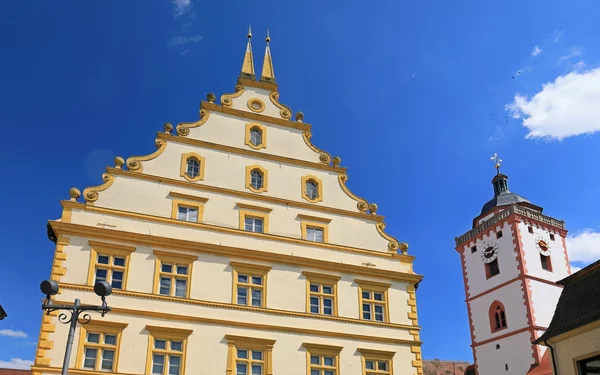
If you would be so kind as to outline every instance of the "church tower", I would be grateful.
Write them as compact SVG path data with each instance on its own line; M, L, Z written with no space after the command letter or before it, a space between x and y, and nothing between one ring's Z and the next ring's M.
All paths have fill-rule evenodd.
M508 185L508 176L500 172L500 159L494 154L497 172L492 181L494 197L483 205L481 212L473 221L473 228L456 239L456 248L461 258L475 367L478 375L525 374L539 367L543 356L548 354L539 346L532 344L548 327L561 292L561 287L554 282L570 275L570 270L565 240L567 233L564 222L542 214L543 208L532 203L523 197L510 191Z

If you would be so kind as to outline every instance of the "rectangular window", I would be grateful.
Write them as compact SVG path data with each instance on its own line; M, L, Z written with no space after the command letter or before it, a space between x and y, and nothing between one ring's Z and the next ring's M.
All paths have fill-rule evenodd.
M244 220L244 230L247 231L260 233L264 233L264 220L261 218L251 216L247 215Z
M155 278L155 283L154 292L161 295L185 298L189 298L190 290L189 286L192 272L192 264L197 258L197 256L153 250L156 257Z
M226 373L236 375L264 375L272 372L272 350L276 340L263 339L229 335L225 335L228 345L228 349Z
M308 226L310 227L307 227L306 239L309 241L318 242L324 242L324 232L323 228L312 227Z
M184 370L187 340L188 336L192 333L192 330L178 329L174 328L150 326L145 326L146 330L150 333L149 337L148 360L147 367L150 373L156 375L180 375L185 373Z
M135 247L126 246L96 241L89 241L91 248L91 262L88 274L88 285L93 285L99 281L105 281L111 284L113 289L118 289L122 290L126 288L126 284L130 254L135 251Z
M589 375L600 374L600 355L597 356L578 361L577 360L577 365L579 373L578 375Z
M314 242L326 243L328 242L328 223L332 221L329 219L300 214L297 219L301 219L301 239ZM303 221L305 220L311 220L309 221Z
M550 256L546 256L542 254L540 254L540 258L542 269L549 271L552 271L552 265Z
M308 374L313 375L339 375L339 354L342 349L342 347L308 343L302 343L306 347Z
M98 371L117 372L117 365L120 342L122 331L129 324L106 321L100 322L92 322L81 327L80 332L78 352L76 362L76 368Z
M204 209L204 204L209 200L206 198L200 197L174 192L170 192L170 196L172 197L172 205L171 218L183 221L191 222L195 223L202 222Z
M534 233L533 227L532 226L528 226L528 232L532 234Z
M485 264L486 274L486 278L488 279L499 274L500 272L499 267L498 260L497 258L495 259L489 263Z
M550 240L554 241L555 239L555 235L552 233L549 234Z
M392 359L395 354L395 352L377 350L358 348L357 350L361 353L362 357L363 370L362 373L364 375L391 375L393 366Z
M476 246L472 246L474 247L471 247L471 253L475 253L477 251L477 247Z
M500 232L499 230L496 234L497 239L501 238L503 237L503 233L501 229Z
M269 217L268 213L272 210L267 208L257 207L239 203L238 202L237 207L242 208L248 208L252 210L252 211L240 209L240 218L239 229L249 232L262 233L268 233L268 225Z
M307 281L307 311L313 314L332 315L337 315L337 284L340 279L339 276L304 271L303 274Z
M360 318L365 320L369 320L381 322L389 322L388 304L387 302L388 296L388 290L392 284L381 283L365 280L354 279L358 286L359 294Z
M233 269L233 304L257 307L266 307L266 296L267 274L271 267L259 265L241 263L237 262L230 262Z

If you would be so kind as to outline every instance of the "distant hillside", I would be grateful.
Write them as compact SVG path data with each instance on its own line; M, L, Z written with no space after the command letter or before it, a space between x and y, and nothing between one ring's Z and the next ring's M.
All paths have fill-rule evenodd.
M470 362L450 361L444 361L436 359L432 360L424 360L423 365L424 375L464 375L466 367L470 365Z

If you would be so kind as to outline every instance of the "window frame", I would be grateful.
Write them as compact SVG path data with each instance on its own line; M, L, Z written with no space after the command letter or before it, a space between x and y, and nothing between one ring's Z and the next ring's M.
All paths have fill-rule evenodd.
M488 313L489 315L489 320L491 333L496 333L508 329L508 322L506 310L504 306L500 301L496 300L490 305ZM496 311L499 310L504 313L504 328L502 325L502 321L500 316L500 326L498 329L496 326Z
M126 290L128 277L129 266L131 255L136 249L135 247L116 244L92 240L89 240L88 243L91 247L90 254L90 261L88 271L87 284L91 286L95 285L96 273L96 269L99 265L103 269L111 270L109 274L107 271L107 276L110 274L110 280L105 280L112 285L112 271L116 267L123 272L122 288L113 288L116 290ZM115 256L118 257L125 258L125 266L115 266L110 264ZM109 255L109 264L97 263L98 255Z
M264 234L268 233L269 229L269 214L272 210L272 209L240 203L237 203L236 207L238 208L239 212L239 229L245 232L250 233L260 233ZM263 232L246 231L245 226L245 221L246 217L251 217L261 219L263 220Z
M304 342L302 345L305 347L306 355L307 374L311 375L311 356L328 357L334 357L335 368L334 371L334 375L340 375L340 353L343 348L339 346L327 345Z
M500 275L501 271L499 265L499 261L497 256L494 260L488 263L484 263L484 264L486 279L489 279L494 277ZM492 262L496 262L498 270L499 271L495 274L492 274L491 267L491 263L494 263Z
M226 375L236 375L236 371L237 349L245 349L250 351L255 350L255 351L259 350L264 352L263 362L264 364L263 375L273 375L273 369L272 361L273 357L273 350L276 340L272 339L257 338L232 335L227 334L225 337L228 346L226 370ZM250 375L251 371L247 373Z
M232 275L233 279L232 286L232 304L238 306L242 306L254 308L266 308L268 284L268 274L272 267L263 265L244 263L231 260L230 265L232 268ZM253 306L252 303L251 291L252 287L249 286L250 292L247 296L247 300L245 305L238 304L237 299L237 292L239 284L238 277L240 273L248 276L250 281L253 276L262 276L262 285L255 287L262 290L261 306ZM249 285L252 285L250 282Z
M306 241L318 243L329 243L329 223L333 220L331 219L325 218L307 215L302 214L298 214L297 219L301 221L301 239ZM312 228L321 229L323 232L323 242L313 241L308 239L308 228Z
M251 165L246 167L246 176L245 187L251 191L257 193L262 193L268 191L268 170L263 167L259 165ZM251 175L254 170L258 170L262 173L263 181L262 187L258 189L254 188L251 183Z
M80 369L98 372L117 373L118 371L119 356L122 333L129 323L123 323L103 320L101 321L92 321L84 325L80 325L80 330L77 348L77 354L75 368ZM102 335L102 337L107 334L116 335L116 344L114 348L113 369L110 371L100 369L102 360L100 354L100 350L104 348L107 348L106 345L100 344L87 345L87 333L96 333ZM95 367L93 370L83 367L84 363L85 350L86 346L100 349L98 353L97 352Z
M551 255L545 255L540 253L540 263L542 270L549 272L553 272L552 262ZM546 263L546 267L544 267L544 259Z
M359 319L379 323L390 323L389 304L389 294L388 292L391 287L391 284L368 280L354 279L357 285L359 301ZM382 293L385 301L366 300L369 302L364 302L362 295L363 290L372 292ZM375 319L375 313L374 304L381 304L382 301L384 305L384 321L379 321ZM372 319L365 319L363 313L363 303L368 303L373 307L371 315Z
M148 346L146 362L146 375L153 375L152 369L153 359L153 353L155 352L154 345L156 340L174 341L181 341L182 343L181 359L179 375L184 375L185 373L186 356L187 348L187 341L193 330L177 328L165 327L146 325L145 328L148 333ZM165 361L163 372L163 375L168 375L168 361ZM160 353L165 353L167 356L171 350L160 350Z
M199 223L203 221L204 206L208 200L208 198L199 197L175 192L171 192L168 194L172 197L171 199L172 203L171 218L179 221L185 221L178 219L178 211L180 206L197 209L198 213L197 220L196 222ZM185 220L187 222L194 222Z
M387 351L371 349L363 348L357 348L357 352L361 353L362 373L363 375L367 375L367 372L370 374L385 375L393 375L393 358L396 353L391 351ZM373 370L367 371L366 364L367 361L376 361L374 362L388 361L389 371L381 371Z
M337 285L342 276L340 276L325 274L307 271L303 271L302 273L305 277L306 281L306 312L311 315L330 316L338 316L338 298ZM321 292L311 292L310 288L311 284L319 284L321 289L323 285L331 285L332 289L331 299L333 304L332 309L332 315L324 314L324 308L322 300L326 295ZM319 313L312 313L310 310L310 299L314 293L319 298L320 304L319 309Z
M323 185L322 180L317 177L313 175L307 175L301 177L301 197L311 203L317 203L323 201ZM313 181L317 186L317 193L318 195L316 199L310 198L307 193L307 186L306 186L309 181Z
M180 176L191 182L202 181L204 180L205 172L205 158L198 154L199 153L191 152L189 153L184 153L181 157ZM194 177L190 177L187 173L187 160L190 158L196 158L200 165L198 176Z
M180 299L181 298L190 299L193 264L199 257L195 255L193 255L157 250L152 251L156 257L155 262L153 293L160 296ZM188 267L188 271L187 275L180 275L186 277L186 295L183 297L175 296L176 284L171 284L170 295L166 295L160 294L160 280L162 272L162 264L165 263L177 266L184 266ZM172 279L177 274L169 273Z
M573 363L576 371L574 372L578 375L585 375L582 371L582 367L584 363L599 360L600 358L600 351L595 351L597 352L592 352L579 357L573 358Z
M263 112L265 109L265 104L261 99L254 97L247 101L247 106L252 112L259 113ZM259 108L255 108L251 105L255 103L258 104L259 104L260 107Z
M255 150L265 149L267 146L266 136L267 132L267 127L255 122L251 123L247 123L245 129L245 139L244 144ZM261 131L261 143L258 145L254 145L251 140L251 131L256 128Z

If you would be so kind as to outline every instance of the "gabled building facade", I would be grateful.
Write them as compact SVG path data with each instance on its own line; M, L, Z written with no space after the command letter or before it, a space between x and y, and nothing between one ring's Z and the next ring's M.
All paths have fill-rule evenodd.
M106 299L113 310L103 318L95 315L91 323L79 325L70 366L72 375L100 373L162 375L205 374L252 375L271 374L352 375L423 374L415 291L422 277L413 271L414 257L407 254L408 246L386 233L382 215L377 214L377 205L355 195L345 186L348 176L338 157L332 157L311 143L311 126L279 100L268 39L261 78L255 76L250 34L243 64L234 93L222 95L219 104L212 93L202 102L198 121L167 124L156 136L156 151L148 155L120 159L102 175L104 183L84 190L70 189L71 200L62 201L62 218L49 222L49 236L57 243L50 277L60 283L57 301L67 303L79 297L82 303L97 303L92 287L98 279L112 283L114 293ZM52 315L43 317L33 372L37 375L60 373L68 329Z

